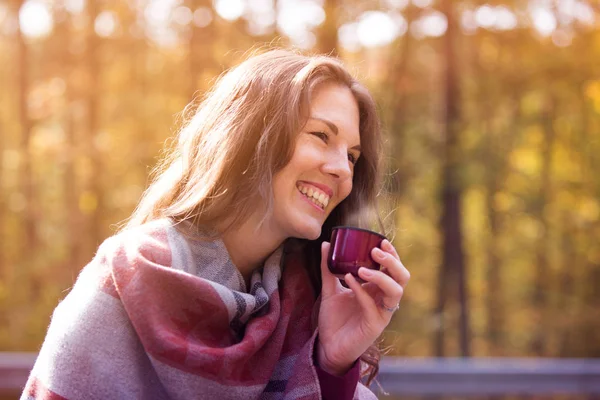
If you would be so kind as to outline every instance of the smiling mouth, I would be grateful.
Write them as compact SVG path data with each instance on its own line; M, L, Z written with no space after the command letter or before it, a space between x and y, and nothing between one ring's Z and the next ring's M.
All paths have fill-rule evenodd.
M329 196L323 192L311 186L305 186L301 184L298 184L297 187L301 194L303 195L316 205L323 210L326 208L330 200Z

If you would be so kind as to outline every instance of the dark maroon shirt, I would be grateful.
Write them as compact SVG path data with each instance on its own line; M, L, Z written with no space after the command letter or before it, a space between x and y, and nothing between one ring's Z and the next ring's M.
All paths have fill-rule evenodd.
M320 368L318 364L316 354L314 354L313 357L320 385L323 400L352 400L360 377L360 362L357 360L347 373L342 376L333 375Z

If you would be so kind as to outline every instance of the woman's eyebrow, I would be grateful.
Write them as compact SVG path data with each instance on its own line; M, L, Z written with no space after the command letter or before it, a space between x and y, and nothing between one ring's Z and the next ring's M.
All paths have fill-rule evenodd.
M335 135L339 135L338 134L339 131L337 126L332 122L328 120L322 118L316 117L311 117L310 119L316 120L324 123L332 130Z
M319 121L327 125L333 133L337 136L339 132L339 130L337 126L332 122L328 120L318 117L313 117L315 116L308 118L310 119ZM357 145L351 148L353 150L361 151L361 145Z

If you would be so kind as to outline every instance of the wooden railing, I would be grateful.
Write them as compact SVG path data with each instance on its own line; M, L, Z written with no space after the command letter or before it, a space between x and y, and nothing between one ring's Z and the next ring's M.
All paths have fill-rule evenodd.
M600 395L600 359L559 359L537 358L444 358L440 359L384 358L381 363L379 382L388 393L395 395L454 395L462 397L471 396L520 394L543 395L559 394L564 395Z
M472 396L521 394L544 395L600 395L600 359L555 359L533 358L445 358L441 359L429 358L400 358L388 357L381 360L379 382L383 389L391 395L419 395ZM20 393L36 358L36 353L0 353L0 397ZM375 384L373 388L377 393L378 389Z

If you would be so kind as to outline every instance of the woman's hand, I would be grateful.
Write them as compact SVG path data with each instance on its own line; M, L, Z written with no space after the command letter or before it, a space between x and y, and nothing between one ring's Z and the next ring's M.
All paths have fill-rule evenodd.
M319 319L319 335L317 353L319 366L328 372L337 375L343 375L353 364L381 334L392 318L393 310L400 302L406 285L410 278L410 272L403 266L395 249L388 240L384 240L380 248L374 248L371 254L374 260L382 266L380 271L359 268L359 277L367 283L361 284L350 274L346 274L345 281L349 288L344 288L339 281L327 268L327 259L330 243L326 242L322 244L321 264L322 286Z

